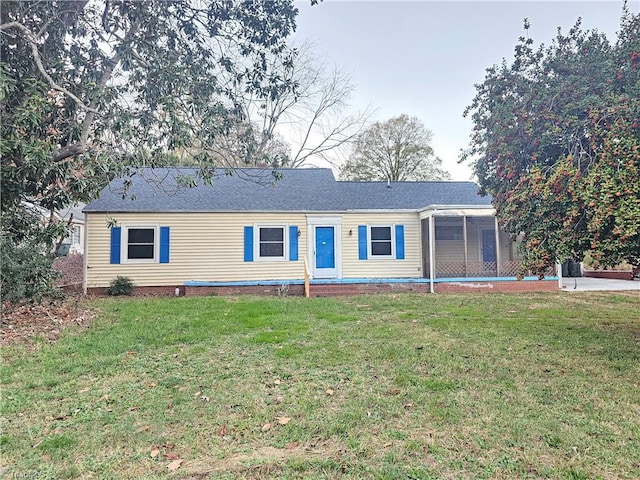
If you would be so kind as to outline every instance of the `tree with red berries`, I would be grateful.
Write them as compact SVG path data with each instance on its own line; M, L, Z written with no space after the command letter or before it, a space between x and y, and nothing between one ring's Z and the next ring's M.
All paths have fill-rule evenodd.
M560 32L550 45L534 48L534 41L526 36L519 38L512 65L506 62L489 68L484 82L477 86L477 95L464 113L471 116L474 125L469 147L462 157L472 163L483 193L492 194L498 218L506 230L516 234L524 232L523 249L524 261L523 268L541 275L556 262L572 258L581 260L588 251L597 265L607 267L626 261L636 266L640 265L640 17L624 9L617 41L613 45L602 32L582 30L580 21L565 35ZM525 19L525 31L530 28Z

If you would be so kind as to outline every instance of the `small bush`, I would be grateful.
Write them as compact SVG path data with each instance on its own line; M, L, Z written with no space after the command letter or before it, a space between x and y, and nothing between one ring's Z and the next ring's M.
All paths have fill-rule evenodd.
M110 284L110 285L106 290L106 294L114 296L131 295L134 289L134 285L130 278L121 276L117 276Z
M43 246L35 241L25 241L17 244L12 238L2 236L0 240L0 261L2 266L0 270L1 282L2 300L16 302L39 302L46 298L56 297L60 296L61 291L55 288L55 282L60 273L52 269L53 256L43 253Z

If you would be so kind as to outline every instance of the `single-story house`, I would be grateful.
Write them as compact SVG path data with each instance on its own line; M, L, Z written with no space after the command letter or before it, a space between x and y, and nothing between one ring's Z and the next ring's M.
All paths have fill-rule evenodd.
M222 293L304 293L305 278L308 274L310 295L330 295L393 290L433 292L474 290L505 291L558 290L558 277L515 279L520 262L516 241L499 228L489 197L480 196L474 182L338 182L330 169L280 169L281 179L275 181L271 171L262 169L237 169L230 175L219 169L210 186L199 179L193 183L197 168L138 169L133 176L112 181L95 201L85 207L85 293L101 293L117 275L131 278L138 292L187 295ZM129 188L122 192L125 180Z

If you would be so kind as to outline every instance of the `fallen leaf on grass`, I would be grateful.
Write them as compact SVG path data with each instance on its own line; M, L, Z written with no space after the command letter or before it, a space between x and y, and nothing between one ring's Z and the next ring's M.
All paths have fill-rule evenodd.
M175 471L180 468L180 467L184 460L180 459L176 459L167 465L167 469L170 471Z
M332 388L328 388L326 391L326 392L329 396L333 396L335 392Z
M155 448L151 450L150 454L151 458L155 458L159 455L160 451L160 449L159 448Z
M285 449L292 449L298 446L299 444L299 442L295 441L290 443L285 446Z
M179 455L175 453L171 452L168 453L163 455L166 459L171 460L175 460L179 459Z
M400 389L396 388L389 389L387 393L390 395L398 395L400 393Z
M291 419L290 417L278 417L277 420L279 425L285 425L289 423Z
M271 423L267 423L263 425L261 430L264 432L268 431L271 427Z

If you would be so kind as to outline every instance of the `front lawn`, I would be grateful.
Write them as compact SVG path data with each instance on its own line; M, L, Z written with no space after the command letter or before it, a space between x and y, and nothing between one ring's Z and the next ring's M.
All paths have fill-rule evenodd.
M231 479L237 478L450 479L492 478L613 479L640 479L640 297L636 294L532 294L528 295L386 295L328 299L229 297L158 299L106 299L92 302L102 313L89 329L66 331L58 341L34 351L21 345L3 349L2 370L1 474L9 478L152 478Z

